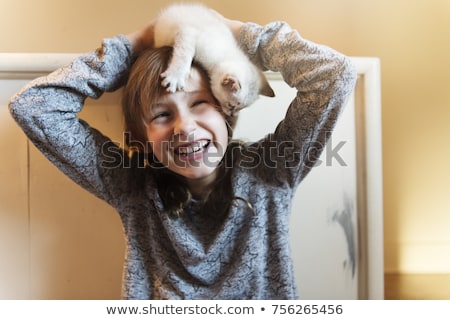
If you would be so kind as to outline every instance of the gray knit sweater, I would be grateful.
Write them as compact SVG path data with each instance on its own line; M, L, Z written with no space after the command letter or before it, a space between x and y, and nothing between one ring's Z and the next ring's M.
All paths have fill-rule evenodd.
M264 139L247 145L239 165L232 169L232 182L234 194L249 201L254 209L254 215L244 206L232 206L224 218L217 220L199 214L194 203L181 218L175 219L166 215L156 188L151 168L141 168L132 161L124 165L123 152L110 140L78 117L86 97L97 98L104 92L115 90L124 84L134 57L129 43L123 35L104 40L100 49L77 58L74 62L45 77L34 80L10 100L10 112L29 138L58 168L77 183L114 207L121 217L127 242L123 283L123 298L134 299L298 299L289 242L289 217L292 198L296 187L309 171L320 154L341 110L354 87L356 72L349 59L329 48L312 43L303 39L284 22L274 22L263 27L249 22L242 29L239 40L242 47L252 60L264 70L280 71L288 85L298 88L298 94L292 102L284 120Z

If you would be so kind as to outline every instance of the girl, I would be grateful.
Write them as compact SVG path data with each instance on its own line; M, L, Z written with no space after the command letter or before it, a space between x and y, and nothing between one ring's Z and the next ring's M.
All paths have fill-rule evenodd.
M171 53L171 48L152 49L154 20L144 28L132 34L104 40L100 48L79 58L48 76L33 81L10 100L10 111L29 138L55 165L76 182L115 208L121 217L127 242L122 297L129 299L297 299L288 231L291 199L297 186L314 165L326 143L341 110L354 87L356 73L349 59L329 48L304 40L284 22L275 22L262 26L223 18L248 56L263 70L279 71L287 83L299 90L283 121L264 139L248 145L231 141L236 115L225 115L211 92L207 76L201 66L193 64L191 75L183 91L170 93L161 87L160 75L166 69ZM124 85L123 108L129 150L125 151L77 117L87 97L98 98L103 92L115 90Z

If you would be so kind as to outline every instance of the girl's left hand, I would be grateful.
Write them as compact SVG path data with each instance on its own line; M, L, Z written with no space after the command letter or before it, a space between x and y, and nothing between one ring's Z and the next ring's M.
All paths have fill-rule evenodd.
M212 12L218 16L220 20L221 20L229 27L233 34L236 39L238 40L241 29L244 24L244 22L237 20L233 20L225 18L225 17L216 11L212 9L210 9Z

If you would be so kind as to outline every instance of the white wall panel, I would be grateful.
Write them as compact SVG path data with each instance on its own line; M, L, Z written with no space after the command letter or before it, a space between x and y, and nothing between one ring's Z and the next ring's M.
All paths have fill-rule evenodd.
M47 72L72 59L74 55L30 55L0 54L0 150L4 151L0 167L0 299L116 299L120 297L121 275L124 251L124 242L119 218L114 210L73 183L54 167L31 145L9 115L6 106L11 95L39 73ZM376 59L354 58L360 77L357 89L332 139L334 144L346 141L341 154L347 165L326 166L327 154L323 155L324 164L314 169L298 190L291 226L294 260L300 293L303 299L343 299L366 298L379 299L383 297L383 244L381 156L381 123L379 65ZM278 97L268 102L262 98L257 105L243 111L236 133L240 137L255 139L274 127L282 117L293 94L276 76L272 78ZM105 94L99 101L89 101L80 116L119 143L123 143L121 118L118 104L119 93ZM352 208L349 215L342 215L346 208Z
M0 71L0 149L2 153L0 160L0 299L17 299L29 297L29 225L28 202L28 166L27 139L10 116L7 107L9 97L21 86L27 82L15 79L5 79Z

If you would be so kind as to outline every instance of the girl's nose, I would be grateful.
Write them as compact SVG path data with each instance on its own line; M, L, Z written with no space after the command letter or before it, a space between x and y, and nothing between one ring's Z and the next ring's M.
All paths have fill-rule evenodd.
M179 114L176 122L175 123L174 130L174 134L182 136L187 137L191 134L196 130L196 123L192 116L184 114Z

